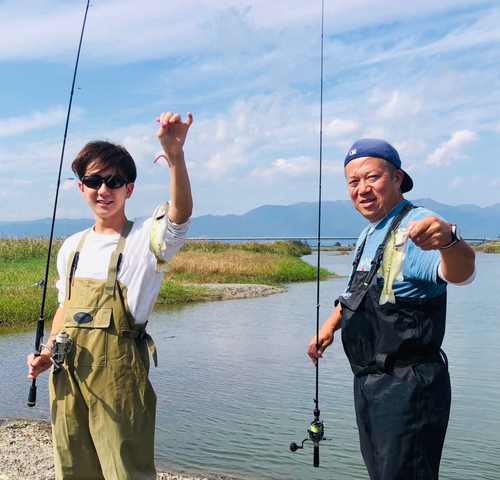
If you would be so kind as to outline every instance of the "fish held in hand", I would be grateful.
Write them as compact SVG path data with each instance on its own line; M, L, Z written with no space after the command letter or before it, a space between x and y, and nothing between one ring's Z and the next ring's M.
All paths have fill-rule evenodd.
M156 272L167 272L171 271L171 266L162 258L162 253L167 247L165 243L165 233L168 226L168 218L169 204L168 202L164 202L157 207L153 215L150 236L150 250L154 255L157 261L157 265Z
M388 302L394 304L396 303L393 287L394 280L403 281L402 269L406 254L408 239L410 231L402 227L398 227L391 235L385 247L381 268L379 270L378 277L384 277L384 284L378 304L382 305Z

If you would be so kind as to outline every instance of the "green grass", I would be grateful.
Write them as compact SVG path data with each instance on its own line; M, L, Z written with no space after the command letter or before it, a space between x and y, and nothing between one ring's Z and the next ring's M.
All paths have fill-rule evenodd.
M477 245L473 245L473 247L476 252L487 253L500 253L500 241L497 241L493 242L488 242L483 244Z
M293 282L316 280L316 268L303 261L298 257L312 253L310 247L302 242L282 242L227 244L219 242L197 241L188 241L172 261L173 272L164 276L158 299L159 304L180 304L209 300L218 296L216 292L204 287L203 283L220 283L263 284L275 286ZM48 240L43 238L29 238L22 240L10 238L6 240L0 238L0 326L30 324L40 318L43 289L33 285L45 277L48 247ZM56 283L57 278L56 257L62 242L58 240L53 243L44 317L50 321L58 307ZM333 275L326 270L321 268L321 279Z

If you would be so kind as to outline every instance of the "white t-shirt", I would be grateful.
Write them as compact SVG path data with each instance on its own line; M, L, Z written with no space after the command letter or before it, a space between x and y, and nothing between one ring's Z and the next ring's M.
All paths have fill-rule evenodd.
M127 238L120 268L117 278L119 282L127 287L128 308L138 324L145 325L156 301L163 277L163 272L156 273L156 259L149 249L150 230L152 222L152 217L135 219L133 227ZM111 255L115 251L120 235L101 235L91 229L85 240L80 254L75 276L77 278L88 278L102 280L107 278ZM66 285L68 261L71 253L76 250L80 239L86 231L82 231L68 238L63 244L58 254L57 265L59 276L56 286L59 291L58 299L62 307L66 296ZM168 222L165 238L166 248L162 253L164 260L169 262L179 250L185 242L190 220L186 223L179 225Z

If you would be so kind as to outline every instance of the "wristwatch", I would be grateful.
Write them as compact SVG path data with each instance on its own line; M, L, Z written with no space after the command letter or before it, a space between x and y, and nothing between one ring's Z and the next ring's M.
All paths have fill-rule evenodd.
M460 230L457 225L450 224L451 226L451 230L452 240L449 244L442 247L439 248L441 249L446 249L450 248L459 243L462 238Z

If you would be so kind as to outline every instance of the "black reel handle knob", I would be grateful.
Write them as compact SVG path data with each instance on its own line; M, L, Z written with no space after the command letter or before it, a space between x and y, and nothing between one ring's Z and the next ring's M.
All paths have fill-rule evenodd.
M289 447L291 452L293 452L297 451L300 447L294 442L292 442Z

